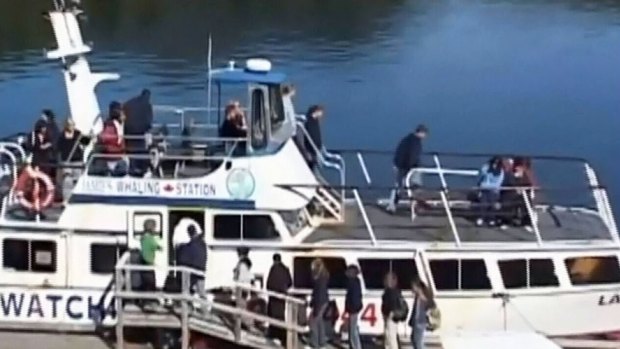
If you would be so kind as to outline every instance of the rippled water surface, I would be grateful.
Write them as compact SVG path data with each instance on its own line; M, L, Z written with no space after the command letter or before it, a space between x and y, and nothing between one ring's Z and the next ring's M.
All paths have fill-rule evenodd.
M429 149L480 152L518 152L582 156L590 159L610 186L614 199L620 200L618 157L620 124L620 1L515 1L437 0L427 1L327 0L264 0L180 1L148 0L83 0L89 19L84 36L96 44L91 63L95 69L122 73L122 81L105 84L100 91L102 105L113 98L123 100L145 86L152 88L157 104L203 105L205 101L207 39L210 32L214 39L214 61L222 65L231 58L241 60L251 56L267 56L298 86L298 106L319 102L327 107L325 137L330 147L391 149L404 131L423 120L433 131L427 145ZM49 24L39 15L51 5L51 0L0 0L0 124L6 133L29 128L42 106L52 107L61 114L66 114L66 99L58 62L44 61L41 49L52 46L53 38Z

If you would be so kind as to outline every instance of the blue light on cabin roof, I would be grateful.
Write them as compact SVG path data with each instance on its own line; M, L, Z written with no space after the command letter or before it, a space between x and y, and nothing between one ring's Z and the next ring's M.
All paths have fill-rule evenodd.
M220 83L239 84L252 82L256 83L273 84L281 84L286 81L286 76L284 73L271 71L267 72L256 72L238 68L236 69L229 69L213 70L211 73L212 82Z

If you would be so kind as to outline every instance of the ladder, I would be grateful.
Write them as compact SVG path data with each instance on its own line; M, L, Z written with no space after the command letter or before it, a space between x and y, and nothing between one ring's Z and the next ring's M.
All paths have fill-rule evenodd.
M162 291L144 292L131 289L131 273L154 272L155 266L132 265L127 263L129 252L116 265L114 294L117 319L116 327L117 349L125 349L124 336L125 328L149 328L181 330L181 349L189 349L190 333L193 333L215 338L246 347L266 349L275 349L280 348L293 349L304 348L299 337L309 332L306 327L299 324L299 314L306 311L306 302L297 298L256 288L249 285L235 284L229 288L234 296L225 300L216 298L211 299L192 294L190 290L190 279L192 275L205 276L202 272L185 267L169 267L169 271L181 276L181 293L167 293ZM285 319L281 320L247 310L242 299L242 293L251 294L262 298L275 297L285 302ZM283 329L287 332L286 343L279 343L269 338L257 327L253 325L258 323ZM134 305L136 301L151 301L157 305L147 309ZM163 300L170 301L174 304L168 307L159 303Z

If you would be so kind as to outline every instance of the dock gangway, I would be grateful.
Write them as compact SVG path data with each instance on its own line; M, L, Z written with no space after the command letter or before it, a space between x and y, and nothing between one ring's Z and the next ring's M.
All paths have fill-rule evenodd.
M144 328L180 331L180 349L190 349L190 335L195 334L218 339L243 347L267 349L275 349L279 348L296 349L305 347L300 338L308 332L307 326L299 324L300 312L305 312L307 305L304 300L286 295L255 288L249 285L234 283L216 288L210 285L206 291L207 297L203 297L193 293L190 286L192 276L205 276L202 272L186 267L172 266L166 267L166 273L176 273L176 278L181 280L179 292L153 291L143 291L132 288L132 279L141 273L161 271L161 266L147 266L128 263L131 251L127 251L118 262L115 269L115 286L114 294L117 319L115 327L117 343L116 349L127 349L124 341L126 328ZM285 302L285 317L284 321L260 313L247 310L244 302L240 301L242 293L265 299L272 296ZM267 337L263 329L269 326L284 329L287 334L286 343L280 343ZM150 306L144 306L145 302L150 302Z

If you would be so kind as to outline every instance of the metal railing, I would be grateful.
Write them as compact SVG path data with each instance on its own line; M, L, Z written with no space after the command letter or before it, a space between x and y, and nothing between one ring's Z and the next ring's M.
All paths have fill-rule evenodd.
M584 166L586 174L589 184L592 188L592 194L596 204L598 213L609 229L612 240L620 245L620 239L614 215L610 205L606 190L600 186L598 178L592 167L586 162Z
M217 337L243 345L252 345L249 336L243 336L244 331L242 324L249 322L258 322L287 331L287 342L281 344L288 349L299 348L299 335L307 333L306 327L298 324L299 314L306 310L306 302L297 298L282 294L253 287L249 285L234 283L227 285L233 292L234 297L230 299L235 305L227 304L213 300L202 298L197 294L192 294L191 287L191 276L205 277L205 273L197 270L185 267L165 267L166 274L177 273L181 278L181 288L180 293L138 291L132 290L130 281L133 273L155 272L155 270L161 270L162 266L149 266L128 264L131 252L126 252L117 263L115 270L115 301L117 316L116 335L118 339L117 349L124 349L123 337L125 325L136 325L126 322L124 305L127 301L146 300L156 301L164 299L180 303L180 316L181 342L182 348L187 349L189 344L190 330ZM244 293L254 294L259 297L276 298L285 302L285 320L280 320L245 309ZM229 332L224 336L221 331L210 330L210 326L228 327ZM232 319L234 324L231 328L222 321L222 317ZM149 328L156 325L148 323ZM200 322L205 326L196 326Z

